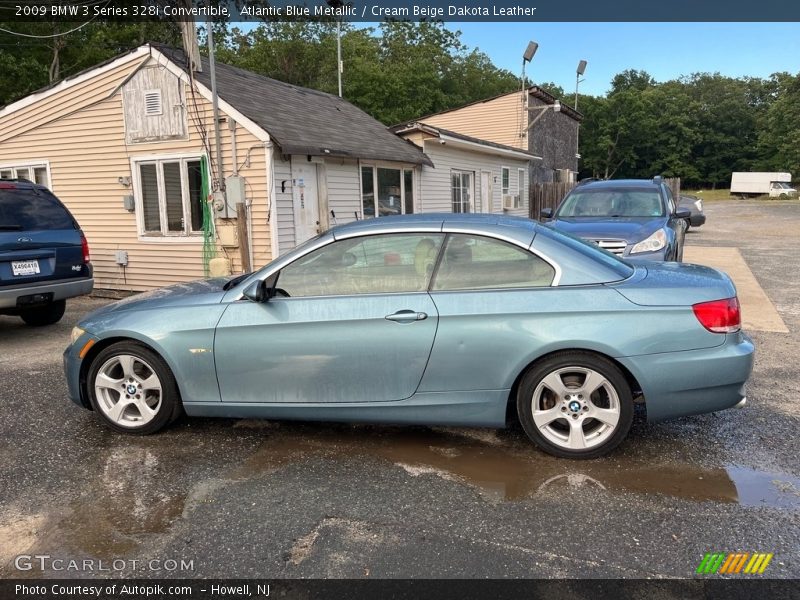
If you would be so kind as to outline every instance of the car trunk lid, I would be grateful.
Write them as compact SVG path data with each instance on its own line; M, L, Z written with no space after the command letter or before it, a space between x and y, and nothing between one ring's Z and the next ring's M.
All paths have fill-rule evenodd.
M628 279L617 284L610 284L621 294L633 303L644 306L689 306L699 303L728 298L736 297L736 289L730 277L725 273L709 267L682 263L649 263L635 265L635 273Z

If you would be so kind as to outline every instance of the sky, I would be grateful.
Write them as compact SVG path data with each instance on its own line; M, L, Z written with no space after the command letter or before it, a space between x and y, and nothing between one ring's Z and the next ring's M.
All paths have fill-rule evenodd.
M521 74L522 55L530 39L539 43L538 51L527 68L527 76L534 82L553 82L574 95L577 63L582 59L588 60L588 65L579 91L584 94L603 95L608 91L613 76L626 69L646 70L658 82L697 72L716 72L733 77L750 76L767 78L773 72L787 71L793 74L800 72L800 23L447 23L448 28L462 30L462 42L472 48L477 47L488 55L496 66Z

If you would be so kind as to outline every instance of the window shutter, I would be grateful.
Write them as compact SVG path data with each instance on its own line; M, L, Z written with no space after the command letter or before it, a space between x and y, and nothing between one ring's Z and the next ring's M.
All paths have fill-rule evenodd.
M145 114L149 116L162 115L162 103L161 90L149 90L144 93Z

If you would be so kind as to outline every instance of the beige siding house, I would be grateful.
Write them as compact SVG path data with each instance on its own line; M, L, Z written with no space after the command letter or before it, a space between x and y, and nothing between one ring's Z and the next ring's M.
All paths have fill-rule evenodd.
M520 149L527 150L527 116L525 96L518 91L471 103L462 107L436 114L422 117L418 120L434 127L439 127L473 137Z
M217 268L239 273L246 258L256 268L328 226L375 214L377 199L370 195L367 210L362 205L363 167L382 165L371 185L392 191L408 172L413 182L421 165L431 163L420 149L394 135L380 123L338 97L282 83L225 65L217 64L220 116L221 169L217 169L208 64L199 72L190 72L181 50L148 44L0 109L0 177L22 177L47 185L68 206L88 237L95 271L95 287L137 291L202 277L209 272L204 256L203 210L214 216L206 221ZM248 243L238 239L236 214L228 203L236 196L245 204ZM226 182L227 203L211 192L217 180Z
M530 177L532 181L541 182L575 180L578 168L578 139L579 125L583 117L580 113L536 85L526 89L511 92L443 112L418 118L419 122L468 136L530 152L541 158L531 164Z

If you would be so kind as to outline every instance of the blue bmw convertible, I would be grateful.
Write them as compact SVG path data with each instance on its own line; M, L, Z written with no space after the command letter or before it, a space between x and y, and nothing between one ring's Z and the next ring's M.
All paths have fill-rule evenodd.
M721 410L743 404L755 348L741 329L736 289L727 275L706 267L672 263L630 264L593 244L527 220L495 215L423 214L358 221L331 229L251 274L171 286L113 303L85 317L75 329L63 359L71 398L82 407L95 411L113 430L144 435L160 430L180 415L504 427L510 419L518 419L530 439L543 450L559 457L588 458L604 455L623 441L631 426L635 403L643 403L650 421Z

